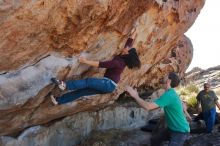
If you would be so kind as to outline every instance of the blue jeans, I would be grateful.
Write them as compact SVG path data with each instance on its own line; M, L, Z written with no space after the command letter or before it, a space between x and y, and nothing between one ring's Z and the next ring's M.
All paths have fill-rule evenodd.
M117 85L111 80L107 78L88 78L80 80L75 80L67 81L66 84L66 89L69 90L75 90L71 92L69 92L56 99L58 103L58 104L62 104L70 102L79 98L83 96L86 96L100 94L110 93L114 91Z
M208 133L211 133L213 129L215 122L216 110L217 109L213 108L207 111L203 112L203 117L206 125L206 129Z
M169 140L169 145L167 146L183 146L183 145L187 138L189 134L189 133L185 132L187 133L173 131L168 129L169 128L164 128L166 129L161 129L158 133L152 136L151 141L151 146L161 146L163 141Z

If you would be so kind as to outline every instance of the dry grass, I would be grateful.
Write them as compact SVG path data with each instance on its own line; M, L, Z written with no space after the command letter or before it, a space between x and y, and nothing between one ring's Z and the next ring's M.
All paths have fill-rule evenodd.
M215 91L215 92L218 97L220 98L220 87L217 88L213 90Z
M196 108L197 102L196 97L199 92L199 88L195 85L193 84L189 84L189 85L181 87L178 88L177 91L179 94L182 100L185 100L189 109L194 110Z

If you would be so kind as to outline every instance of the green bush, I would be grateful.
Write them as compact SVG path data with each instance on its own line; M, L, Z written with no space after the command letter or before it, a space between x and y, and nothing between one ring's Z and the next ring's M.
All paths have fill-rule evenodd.
M199 88L195 85L192 84L188 85L184 87L179 87L177 90L177 91L179 95L184 97L185 99L185 96L188 96L192 94L198 94L199 92Z
M196 108L197 102L196 95L191 95L193 96L188 97L186 100L187 105L191 108Z
M196 97L199 91L199 89L196 85L190 84L191 85L183 86L177 89L177 91L180 96L182 100L185 100L188 107L188 110L192 112L193 114L196 110L197 101Z
M187 86L186 87L185 89L190 93L199 93L199 88L195 85L191 84Z
M188 92L185 90L180 90L179 94L184 96L188 95Z

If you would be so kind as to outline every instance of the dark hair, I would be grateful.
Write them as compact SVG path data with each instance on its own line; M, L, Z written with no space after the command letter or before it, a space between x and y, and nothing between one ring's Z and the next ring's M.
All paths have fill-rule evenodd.
M205 82L203 86L204 86L205 89L207 86L210 86L210 84L206 82L206 84Z
M178 86L180 82L180 79L178 75L174 72L170 72L168 76L168 77L171 81L171 87L174 88Z
M139 59L138 55L135 48L131 48L128 52L129 53L122 58L126 61L125 62L126 66L130 69L136 68L140 68L141 64L140 60Z

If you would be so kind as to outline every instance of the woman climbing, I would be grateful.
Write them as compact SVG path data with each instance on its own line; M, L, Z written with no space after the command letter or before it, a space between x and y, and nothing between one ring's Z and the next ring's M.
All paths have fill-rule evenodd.
M83 57L79 57L79 62L82 63L95 67L104 68L106 68L106 70L103 78L88 78L80 80L71 80L64 82L65 81L60 81L54 78L50 80L57 85L61 90L65 90L66 89L72 91L70 92L69 92L55 99L53 95L51 95L51 99L52 101L55 105L67 103L79 98L79 97L92 95L99 94L111 93L112 92L116 89L117 85L117 84L120 80L120 76L126 66L130 69L137 68L139 68L141 64L137 53L135 48L132 48L133 42L136 36L136 28L132 29L131 35L127 40L123 50L122 50L121 54L115 56L112 60L108 61L104 61L102 62L89 60Z

